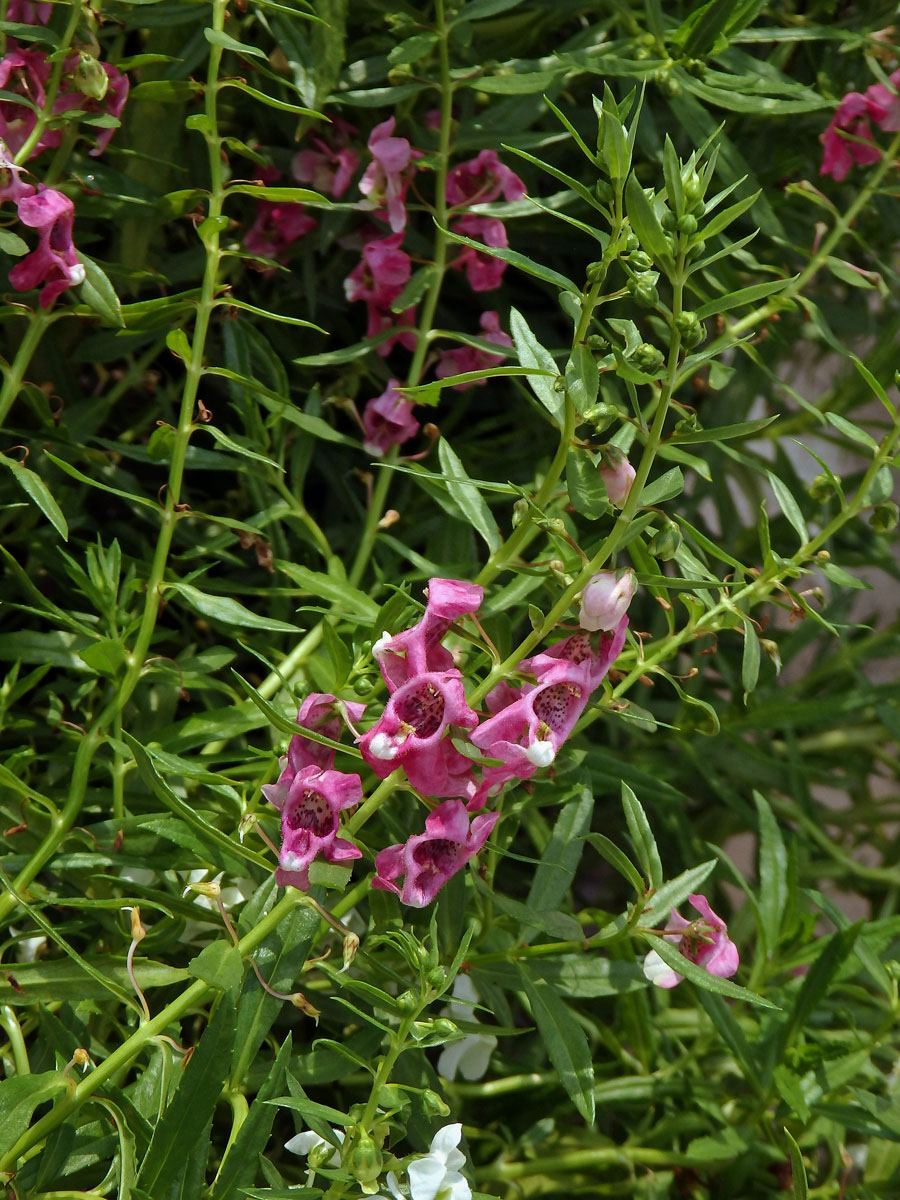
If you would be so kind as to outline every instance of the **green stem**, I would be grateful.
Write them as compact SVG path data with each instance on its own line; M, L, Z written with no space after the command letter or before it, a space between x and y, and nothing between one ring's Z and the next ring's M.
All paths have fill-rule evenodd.
M19 394L25 374L41 340L45 331L56 317L43 309L39 308L30 314L26 331L16 350L12 363L3 368L3 384L0 390L0 427L4 424L9 410Z
M569 1152L564 1154L532 1159L526 1162L499 1162L476 1170L477 1182L494 1181L512 1181L529 1176L556 1173L569 1173L606 1167L618 1166L630 1171L636 1165L663 1167L700 1165L700 1160L690 1155L653 1148L626 1145L618 1147L601 1147Z
M17 1076L29 1075L31 1070L27 1050L21 1028L14 1010L10 1005L1 1005L0 1010L0 1024L7 1034Z
M214 987L198 979L154 1017L144 1023L68 1093L46 1114L21 1136L12 1148L0 1158L0 1171L11 1171L18 1159L50 1133L66 1117L94 1094L101 1085L131 1063L151 1040L164 1032L169 1025L203 1002ZM288 889L287 894L238 944L240 955L245 957L258 947L278 926L302 897L292 889Z

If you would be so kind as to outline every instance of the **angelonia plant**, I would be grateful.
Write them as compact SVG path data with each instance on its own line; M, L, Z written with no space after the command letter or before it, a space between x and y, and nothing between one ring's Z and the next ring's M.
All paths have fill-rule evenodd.
M437 0L421 5L343 0L0 0L0 385L3 587L0 615L0 1184L14 1200L108 1196L128 1200L461 1200L547 1196L891 1198L897 1196L900 967L896 533L900 40L891 6L723 0L543 4L540 0Z

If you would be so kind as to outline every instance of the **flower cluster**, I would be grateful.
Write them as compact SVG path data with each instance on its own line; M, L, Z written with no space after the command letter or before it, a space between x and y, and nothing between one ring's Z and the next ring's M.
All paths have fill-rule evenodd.
M865 165L881 161L881 150L874 144L871 122L884 131L891 132L900 131L900 69L890 76L890 87L877 83L870 86L865 93L851 92L844 96L825 131L820 136L824 151L820 174L831 175L837 181L842 181L854 164Z
M634 575L605 572L591 580L582 597L581 630L519 664L516 672L527 680L517 687L503 681L486 699L491 715L482 722L467 702L461 674L443 641L455 621L478 611L484 595L481 586L451 579L431 579L424 614L411 628L379 638L372 650L388 692L388 701L376 722L357 738L364 761L381 780L400 767L412 788L426 799L442 801L427 815L424 831L376 852L373 887L394 893L408 906L423 907L432 901L441 887L482 849L500 814L480 811L510 781L527 779L554 759L623 646L628 620L625 613L634 592ZM310 864L319 854L331 862L348 861L362 854L351 841L338 836L340 813L356 806L362 798L361 778L334 770L335 750L300 733L292 738L277 781L262 790L281 815L282 837L277 882L308 889ZM333 695L312 694L297 714L300 727L337 741L341 728L340 707L353 723L362 718L364 705L338 702ZM460 749L467 737L474 750L471 757ZM495 761L479 766L477 750Z
M38 246L20 260L9 273L9 283L19 292L41 287L40 306L46 308L69 287L85 282L85 269L78 256L73 241L74 204L62 191L22 181L22 165L15 160L28 161L61 144L63 133L61 114L68 112L113 118L98 133L90 155L97 156L106 148L126 102L129 86L128 78L115 67L81 51L66 57L55 90L50 82L54 64L42 49L21 47L14 38L6 38L6 52L0 62L0 159L0 201L9 200L16 205L20 222L37 232ZM45 23L49 18L52 5L24 0L10 0L6 14L7 20L24 24Z

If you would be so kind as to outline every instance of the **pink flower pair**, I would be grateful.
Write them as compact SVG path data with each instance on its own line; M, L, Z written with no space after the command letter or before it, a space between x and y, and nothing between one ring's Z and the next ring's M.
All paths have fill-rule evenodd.
M313 148L302 149L293 156L291 168L294 179L301 184L308 184L315 190L339 199L346 191L359 164L359 156L350 145L350 140L357 132L356 128L335 116L328 131L334 133L334 144L320 137L312 137Z
M363 247L361 261L344 281L345 295L350 302L360 300L366 302L368 318L367 337L373 337L399 323L412 324L414 320L414 308L410 308L400 315L393 313L391 306L409 281L411 274L411 259L401 248L403 233L395 233L383 238L370 238ZM378 353L385 356L397 341L411 351L415 348L415 333L409 332L391 337L379 345Z
M900 94L878 82L870 86L865 93L851 92L844 96L827 128L820 136L824 151L820 174L831 175L838 183L845 178L854 164L867 165L881 161L881 152L872 139L871 121L884 131L893 132L900 130ZM892 88L900 88L900 69L889 76Z

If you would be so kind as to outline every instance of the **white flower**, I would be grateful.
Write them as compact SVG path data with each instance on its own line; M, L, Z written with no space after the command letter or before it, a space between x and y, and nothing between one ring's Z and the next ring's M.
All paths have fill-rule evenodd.
M498 1043L494 1036L487 1034L467 1034L463 1039L452 1042L443 1047L437 1063L438 1073L451 1082L458 1074L468 1081L475 1081L483 1077L487 1070L491 1056ZM463 1019L471 1022L476 1020L470 1006L476 1004L479 998L468 975L458 974L454 980L453 995L456 999L468 1003L451 1003L444 1011L444 1015L456 1020Z
M294 1154L308 1156L310 1152L319 1147L325 1147L330 1148L332 1152L328 1158L318 1164L327 1167L340 1167L340 1150L313 1131L305 1131L295 1135L284 1144L284 1149ZM334 1134L339 1142L343 1143L344 1135L343 1130L333 1130Z
M459 1122L442 1127L432 1140L428 1155L414 1160L407 1169L411 1200L471 1200L472 1194L470 1185L458 1169L465 1163L465 1156L457 1149L463 1129Z

